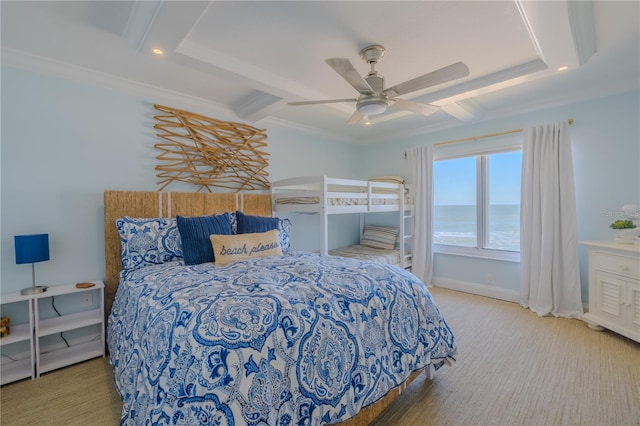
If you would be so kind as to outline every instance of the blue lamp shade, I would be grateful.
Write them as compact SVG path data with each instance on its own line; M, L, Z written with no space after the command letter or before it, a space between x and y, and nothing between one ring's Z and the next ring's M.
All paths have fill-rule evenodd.
M49 238L48 234L35 234L33 235L24 235L14 236L15 253L16 259L16 264L37 263L35 262L47 261L50 259L49 250Z

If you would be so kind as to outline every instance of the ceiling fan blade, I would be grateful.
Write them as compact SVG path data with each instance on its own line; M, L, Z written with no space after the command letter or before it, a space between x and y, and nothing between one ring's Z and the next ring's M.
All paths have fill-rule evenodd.
M391 106L394 108L405 111L421 114L427 116L432 114L440 109L439 107L429 104L420 103L406 100L398 99L392 99L393 102Z
M383 93L388 96L393 97L419 90L467 76L469 75L469 70L465 63L458 62L451 65L404 82L387 89Z
M356 124L360 122L360 121L366 116L359 111L357 109L352 116L350 118L347 123L348 124Z
M288 102L288 105L295 106L305 105L322 104L330 103L349 102L355 102L358 100L355 98L352 98L348 99L338 99L326 100L310 101Z
M345 58L334 58L324 61L329 65L353 87L361 94L373 94L374 92L370 85L367 82L358 72L353 66L349 60Z

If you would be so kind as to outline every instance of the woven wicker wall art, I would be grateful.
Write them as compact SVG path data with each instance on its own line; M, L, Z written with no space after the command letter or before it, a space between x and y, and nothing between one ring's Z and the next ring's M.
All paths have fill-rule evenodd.
M174 181L188 182L199 186L198 191L205 189L213 193L211 187L227 188L235 191L270 188L267 169L268 163L266 158L269 154L261 149L266 147L266 130L261 130L245 124L218 120L186 111L155 104L155 109L164 113L155 116L156 123L153 127L161 132L156 135L164 141L154 145L162 152L155 158L161 162L155 167L161 191Z

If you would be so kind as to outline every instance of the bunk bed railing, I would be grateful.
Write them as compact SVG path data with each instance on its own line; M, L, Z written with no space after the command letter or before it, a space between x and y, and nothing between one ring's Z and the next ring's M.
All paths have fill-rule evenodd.
M337 186L350 186L365 189L369 187L381 189L396 189L404 185L401 184L386 182L347 179L339 178L334 178L323 176L304 176L300 177L282 179L271 183L272 188L280 190L293 189L307 189L311 190L316 189L321 189L322 184Z
M305 213L318 213L320 217L320 253L328 256L328 215L337 214L342 214L380 212L399 212L399 240L398 244L402 266L406 268L411 265L411 254L406 255L407 243L412 237L406 235L406 228L405 220L411 219L410 207L405 202L405 184L370 180L360 180L336 178L332 178L325 176L303 176L278 180L271 184L272 190L273 212ZM340 204L349 198L350 203Z
M345 198L379 200L398 200L399 203L404 196L404 185L384 182L366 181L361 181L349 179L331 178L323 176L318 176L314 177L306 176L306 177L282 179L272 183L272 195L274 199L274 204L280 204L279 200L297 198L319 197L324 200Z

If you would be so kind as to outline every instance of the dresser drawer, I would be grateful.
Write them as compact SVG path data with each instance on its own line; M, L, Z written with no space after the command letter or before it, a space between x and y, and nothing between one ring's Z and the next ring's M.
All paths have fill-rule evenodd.
M638 258L635 258L608 254L600 252L595 252L592 261L596 269L598 269L615 273L636 277L640 274L640 262Z

